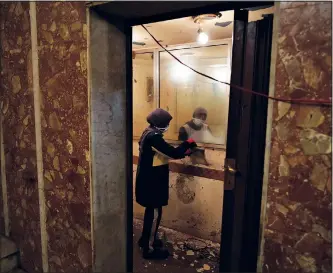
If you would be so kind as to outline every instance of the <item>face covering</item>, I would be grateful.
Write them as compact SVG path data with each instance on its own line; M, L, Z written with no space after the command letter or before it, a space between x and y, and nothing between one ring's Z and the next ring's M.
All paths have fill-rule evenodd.
M193 121L195 125L200 126L204 124L204 121L200 119L196 118L193 118Z
M169 125L166 127L162 128L158 127L154 127L157 129L162 133L164 133L168 130L169 126Z

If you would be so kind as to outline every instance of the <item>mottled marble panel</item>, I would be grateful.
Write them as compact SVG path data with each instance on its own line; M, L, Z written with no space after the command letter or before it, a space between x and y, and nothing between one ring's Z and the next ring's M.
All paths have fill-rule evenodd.
M4 220L5 222L4 215L4 207L2 195L3 194L2 191L2 187L0 182L0 234L4 235L5 233L5 224Z
M291 1L285 2L281 2L280 7L282 9L287 9L296 8L307 5L313 5L319 2L313 1L299 1L293 0Z
M89 159L88 93L87 80L87 30L85 4L81 2L37 2L37 27L39 51L39 71L41 92L42 136L44 177L47 212L47 223L49 268L51 272L86 272L91 270L91 262L92 252L90 230L90 182Z
M40 235L39 212L35 141L34 114L34 109L32 85L31 50L29 6L29 2L1 2L1 9L1 66L1 109L4 117L3 128L6 172L8 199L10 227L10 236L17 244L21 251L23 267L29 272L41 272L41 240Z
M331 107L292 105L278 102L274 104L271 154L267 202L267 210L263 272L331 272L332 256L331 252L332 210L331 182L332 167L331 146L332 125ZM331 2L322 3L296 4L290 5L280 11L278 48L276 70L275 95L279 97L318 99L329 99L332 95L332 31ZM286 3L280 3L284 8Z

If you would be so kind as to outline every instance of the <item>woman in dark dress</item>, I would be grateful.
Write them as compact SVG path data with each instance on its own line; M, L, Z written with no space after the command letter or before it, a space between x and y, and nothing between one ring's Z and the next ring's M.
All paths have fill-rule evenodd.
M162 212L162 207L168 205L169 193L169 170L168 159L179 159L183 158L191 153L191 149L196 147L196 143L190 138L175 148L167 143L163 138L163 133L168 129L172 116L166 111L162 109L156 109L146 118L150 125L143 133L139 142L139 148L140 152L136 180L136 200L141 206L145 207L144 223L143 228L142 235L139 241L139 245L143 250L143 258L148 259L164 259L168 257L169 253L162 248L162 242L157 239L157 231L161 220Z

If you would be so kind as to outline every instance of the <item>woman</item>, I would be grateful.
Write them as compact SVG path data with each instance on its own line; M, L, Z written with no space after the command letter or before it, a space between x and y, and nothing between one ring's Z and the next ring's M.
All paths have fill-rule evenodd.
M141 206L145 207L144 223L143 228L142 235L139 241L139 245L143 250L143 259L166 259L169 255L168 251L162 248L162 242L157 239L157 233L162 215L162 207L168 205L169 193L169 168L168 163L169 159L180 159L191 154L191 149L196 147L196 143L191 139L184 142L176 148L170 145L163 139L163 135L168 129L172 116L166 111L162 109L155 109L147 118L149 126L143 133L139 142L139 148L140 152L136 180L136 200Z

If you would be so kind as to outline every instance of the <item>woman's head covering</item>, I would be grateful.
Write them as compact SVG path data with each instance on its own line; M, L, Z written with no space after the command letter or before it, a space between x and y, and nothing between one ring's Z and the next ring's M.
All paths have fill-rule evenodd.
M193 113L193 118L195 118L201 115L206 115L207 117L207 110L205 108L199 107L198 108L197 107Z
M173 117L166 111L160 108L158 108L149 114L147 118L147 122L151 125L156 127L163 128L168 126Z

